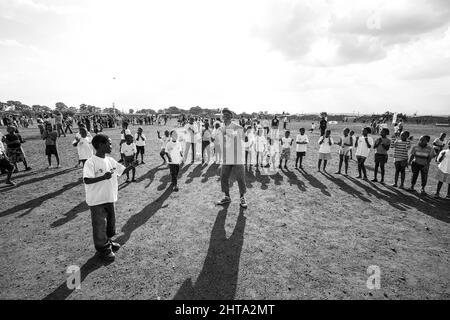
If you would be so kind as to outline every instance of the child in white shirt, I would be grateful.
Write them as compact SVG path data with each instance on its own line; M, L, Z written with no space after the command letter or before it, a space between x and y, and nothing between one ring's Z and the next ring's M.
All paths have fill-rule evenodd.
M146 139L145 135L143 133L143 129L140 127L139 127L135 136L136 146L137 151L136 154L136 160L138 160L138 155L141 154L141 164L145 164L143 160L145 151Z
M364 174L363 180L368 180L365 166L365 162L368 156L373 145L373 139L368 135L372 132L370 127L365 127L362 132L362 137L356 137L355 148L356 148L355 153L358 163L358 179L362 179L361 172Z
M264 155L266 151L267 147L267 140L265 136L263 134L263 129L258 129L258 135L257 135L255 140L256 154L256 167L263 167Z
M296 149L297 157L296 159L295 168L298 168L298 161L300 169L303 169L302 164L303 159L306 155L307 148L307 144L309 144L309 140L307 135L305 135L305 128L300 128L300 133L296 138Z
M136 182L135 177L135 175L136 171L134 166L133 165L137 162L135 159L137 151L136 145L133 141L133 136L131 135L127 135L126 134L125 139L126 142L122 144L121 148L121 152L124 156L124 161L125 167L128 167L133 166L131 170L132 170L132 178L131 182ZM129 174L127 171L127 178L126 182L129 182Z
M84 128L80 128L79 132L80 136L76 136L74 142L72 143L74 147L78 147L77 148L79 159L78 163L76 167L83 167L86 161L91 157L92 157L93 153L91 142L92 138L87 135L87 130Z
M285 133L285 137L281 138L280 141L282 150L281 152L279 165L279 169L282 169L282 161L284 158L285 162L284 168L287 169L287 163L290 158L290 149L292 145L293 141L293 140L290 136L290 132L288 129Z
M440 190L445 182L448 186L447 194L446 198L450 200L450 139L447 143L447 148L446 150L442 150L436 158L439 164L438 167L437 175L436 176L436 180L438 180L437 189L435 196L435 198L440 198Z
M117 162L112 158L105 155L110 153L112 149L111 144L111 140L107 135L99 134L92 139L92 144L95 150L95 155L88 159L85 164L83 170L83 180L85 185L86 199L86 203L90 207L93 230L93 235L94 245L101 258L109 262L114 261L116 252L121 246L117 243L113 242L111 238L115 235L115 208L114 204L117 200L118 196L118 184L117 177L124 173L128 173L133 167L126 168Z
M255 138L251 126L248 126L245 135L245 166L247 166L249 162L250 164L250 169L252 165L252 158L254 153L255 147ZM250 161L247 161L249 157Z
M213 141L214 145L214 155L215 159L214 163L220 164L222 154L221 143L221 131L219 130L220 126L220 123L216 121L214 124L214 129L211 136L211 140Z
M170 140L170 133L167 129L164 133L164 136L161 137L160 133L158 130L157 133L160 145L161 151L160 150L160 155L163 160L163 164L166 164L167 162L165 157L167 156L166 150L165 150L167 142Z
M171 140L167 142L166 146L166 150L169 161L169 167L171 175L173 191L177 192L179 190L177 185L177 181L180 167L180 163L183 161L182 145L180 141L177 141L178 136L176 131L174 130L170 133L171 137Z
M320 137L318 142L320 146L319 149L318 171L318 172L322 171L320 169L322 161L323 159L323 171L326 172L326 168L328 160L331 160L331 148L333 144L334 143L332 138L331 137L331 130L326 130L325 135Z

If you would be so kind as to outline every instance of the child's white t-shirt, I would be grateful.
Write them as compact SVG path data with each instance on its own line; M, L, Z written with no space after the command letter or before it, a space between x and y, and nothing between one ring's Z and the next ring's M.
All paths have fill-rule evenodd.
M167 143L170 139L170 137L162 136L159 140L161 150L166 148L166 145Z
M254 137L253 133L249 133L248 135L247 133L247 140L249 141L245 142L245 150L249 151L251 146L253 148L254 141Z
M291 147L291 143L293 140L293 139L289 137L290 138L283 137L282 139L281 137L282 145L282 149L289 149Z
M439 170L443 172L443 173L450 174L450 150L448 149L446 150L441 151L437 158L438 159L440 159L442 155L445 155L443 160L440 162L438 166Z
M265 151L265 150L267 143L267 139L263 136L256 136L256 150L257 152L261 152Z
M169 154L171 162L170 160L169 163L171 164L180 164L182 160L181 151L182 153L182 145L179 141L173 142L175 141L171 140L167 143L166 148L166 152Z
M146 138L144 134L141 134L138 141L138 135L136 132L135 137L135 142L136 146L145 146L146 144L145 140Z
M79 160L83 160L88 159L93 156L93 151L91 142L91 138L87 136L86 138L80 138L80 139L77 145L77 149L79 158Z
M135 143L127 144L128 143L123 143L121 146L121 153L125 155L126 156L132 156L136 154L137 153L137 149Z
M366 137L368 138L368 141L371 146L371 148L368 148L366 141L364 136L360 136L360 137L355 139L355 143L356 143L356 139L358 139L358 145L356 148L355 155L357 156L368 157L370 152L370 149L373 148L374 143L372 138L370 136Z
M105 156L105 158L101 158L94 155L86 161L83 170L83 178L94 178L102 176L107 172L112 172L112 176L110 179L91 184L85 184L86 202L89 206L95 206L97 205L116 202L118 198L118 184L117 177L121 175L126 168L109 156Z
M304 142L309 143L309 139L307 135L305 133L304 135L299 134L296 138L296 142ZM296 144L296 152L306 152L307 150L307 144Z
M326 136L321 136L318 142L324 141L321 145L320 143L319 152L320 153L331 153L331 148L334 142L331 136L327 138L324 137ZM330 146L329 142L330 140L331 144Z
M125 135L131 135L131 131L130 129L126 129L125 132L126 133L121 133L121 140L125 140Z

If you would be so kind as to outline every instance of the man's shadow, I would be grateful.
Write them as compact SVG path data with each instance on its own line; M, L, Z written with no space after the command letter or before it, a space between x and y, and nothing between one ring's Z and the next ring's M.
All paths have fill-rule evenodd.
M239 214L235 227L232 234L228 239L226 238L225 223L228 210L228 206L225 206L217 215L211 234L210 243L204 264L195 284L193 284L191 278L186 279L174 297L173 300L229 300L234 299L236 292L240 259L244 238L244 232L246 221L244 214L244 209L241 208Z

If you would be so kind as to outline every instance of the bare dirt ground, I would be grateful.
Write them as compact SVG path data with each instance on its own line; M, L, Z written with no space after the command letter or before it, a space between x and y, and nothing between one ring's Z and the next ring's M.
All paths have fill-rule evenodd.
M117 205L117 241L123 245L114 263L104 264L94 255L89 207L85 203L84 187L81 182L82 170L73 168L77 161L76 149L71 146L73 135L58 140L63 169L45 170L44 141L38 139L38 129L23 129L24 149L33 168L31 172L20 172L13 177L18 184L13 188L0 184L0 299L280 299L450 299L449 281L450 201L410 193L389 187L393 180L393 160L390 156L386 177L388 185L375 184L355 179L357 171L356 162L351 162L351 173L349 177L333 175L337 168L338 155L334 153L326 175L316 172L318 132L310 135L311 142L305 164L306 173L295 170L291 160L289 169L270 176L252 172L246 174L248 210L239 209L237 183L232 188L233 203L227 208L216 207L213 203L221 197L218 166L188 165L181 170L180 192L174 193L167 189L170 183L169 170L161 164L155 130L166 127L144 126L144 132L150 140L146 147L146 164L137 168L137 183L126 185L122 176ZM81 290L69 290L66 285L66 268L71 265L81 266ZM381 271L381 289L371 291L366 287L367 267L377 265ZM422 133L432 134L433 140L443 128L407 126L416 138ZM119 128L105 130L115 142L112 155L118 159ZM427 190L431 196L435 189L436 164L432 163ZM310 123L289 123L296 136L300 126L310 129ZM341 134L343 125L331 126L333 137ZM368 160L369 178L373 177L373 156ZM358 134L363 124L351 124ZM412 175L408 170L406 182L408 186Z

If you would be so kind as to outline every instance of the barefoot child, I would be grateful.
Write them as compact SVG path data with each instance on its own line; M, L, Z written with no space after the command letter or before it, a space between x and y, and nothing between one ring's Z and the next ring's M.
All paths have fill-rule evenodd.
M131 135L125 135L125 140L126 142L122 144L121 148L121 152L124 156L124 164L126 168L131 167L132 173L132 178L131 182L136 182L135 177L136 170L134 166L135 166L135 161L137 150L135 143L133 141L133 136ZM129 174L130 173L126 172L127 178L126 182L128 183L130 181L129 178Z
M301 170L302 168L303 170L302 163L303 159L306 155L307 148L307 144L309 144L309 140L307 135L305 135L305 128L300 128L300 133L296 138L296 155L297 155L295 164L295 168L298 168L298 163Z
M355 144L356 151L355 153L358 163L358 179L368 180L367 178L367 174L365 166L365 162L369 155L371 149L373 145L373 139L369 135L371 132L371 128L367 127L362 130L362 137L357 136ZM363 178L361 175L363 172Z
M46 147L46 151L45 152L47 156L48 161L48 165L47 169L51 169L53 168L51 164L51 156L54 154L57 162L57 167L55 168L60 168L60 162L57 150L57 146L56 141L58 136L56 132L54 130L53 132L53 127L51 123L48 123L44 132L41 139L45 140Z
M351 150L353 146L353 137L349 135L350 131L350 129L349 128L345 128L343 132L343 136L340 141L338 145L340 146L339 151L339 168L336 174L341 174L342 165L344 162L345 166L345 175L349 174L348 173L348 170L350 154Z
M268 166L269 168L271 164L273 170L276 170L276 163L280 156L279 140L272 138L268 138L269 148L269 155L270 161L268 164Z
M18 167L16 163L23 162L26 171L32 170L27 164L26 158L22 148L22 143L26 142L22 138L20 134L16 133L16 128L12 126L8 126L7 129L8 133L2 138L6 145L6 154L9 159L9 161L13 164L15 168L14 173L18 173Z
M136 146L137 151L136 156L136 160L138 160L139 153L141 156L141 164L144 164L143 158L144 158L145 149L146 139L145 135L143 133L143 129L140 127L139 127L135 136Z
M86 161L91 157L92 157L93 153L91 142L91 138L87 136L87 130L84 128L80 128L80 137L76 136L74 142L72 143L74 147L77 147L78 155L79 159L78 163L76 167L83 167Z
M169 161L169 167L171 175L173 191L177 192L179 190L177 184L178 176L181 163L183 159L182 146L181 142L177 140L178 138L177 132L174 130L170 133L171 137L171 140L167 142L166 148L167 154Z
M352 130L351 130L349 135L350 135L351 138L353 142L352 148L351 146L349 153L350 155L350 160L353 160L353 153L355 146L355 144L356 140L354 136L355 132Z
M287 163L290 158L290 153L293 140L290 136L290 131L288 130L286 131L285 132L285 137L284 137L280 139L281 149L282 147L280 158L279 167L281 170L282 166L282 161L284 158L285 162L284 168L287 169Z
M246 168L249 163L250 165L250 169L252 165L252 160L254 155L255 145L255 140L252 128L251 126L248 126L246 131L245 134L245 161Z
M417 181L419 173L421 174L421 194L426 194L425 189L427 182L429 167L431 160L435 157L435 153L433 148L428 145L430 138L429 136L422 136L419 140L419 144L412 148L409 163L411 165L411 169L413 173L411 184L409 191L415 191L414 187Z
M440 152L441 153L437 156L437 160L439 164L437 173L436 178L438 181L437 188L435 196L435 198L440 198L440 191L444 183L446 183L448 187L447 192L447 199L450 199L450 139L447 143L447 149Z
M92 222L94 246L102 259L109 262L114 261L115 257L114 253L120 248L119 244L112 241L111 239L115 234L115 208L114 204L117 200L118 196L118 184L117 177L131 170L133 166L126 168L107 155L112 151L111 140L107 135L99 134L92 139L92 144L95 150L95 155L88 159L85 164L83 170L83 178L85 186L86 202L90 208Z
M440 138L436 138L433 143L433 147L436 155L438 156L443 149L444 149L445 143L446 133L441 133L439 137ZM436 156L436 163L438 159Z
M322 171L320 169L322 161L323 159L323 171L327 172L326 171L326 168L328 160L331 160L331 148L333 144L334 143L332 138L331 137L331 130L326 130L324 135L321 136L318 141L319 145L320 145L319 150L318 171L318 172Z
M390 149L391 141L387 136L389 135L389 131L387 128L383 128L380 133L380 137L375 141L374 145L374 149L376 149L375 156L375 161L374 178L371 182L378 182L377 177L378 172L378 168L380 168L381 174L381 179L379 183L384 184L385 169L385 165L388 159L388 150Z
M221 131L219 130L220 126L220 124L219 122L215 122L214 125L214 129L212 133L211 140L213 141L214 145L214 151L215 163L220 164L222 151L221 146L220 138L221 136Z
M394 182L393 187L397 187L399 175L401 176L400 185L400 189L404 189L404 184L406 172L405 172L408 165L408 150L410 149L409 132L404 130L400 135L400 139L401 140L397 139L393 141L392 146L394 149L394 156L395 174L395 178Z
M4 149L1 148L1 145L0 147L0 168L3 174L3 172L6 172L7 173L7 177L5 182L6 184L14 186L16 184L11 179L12 174L14 169L14 165L10 162L6 154ZM1 141L0 144L2 144Z

